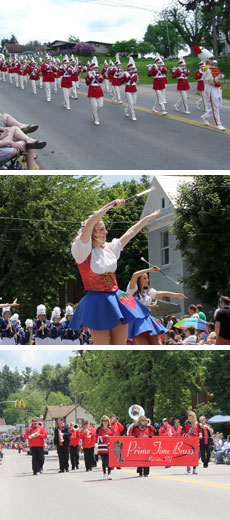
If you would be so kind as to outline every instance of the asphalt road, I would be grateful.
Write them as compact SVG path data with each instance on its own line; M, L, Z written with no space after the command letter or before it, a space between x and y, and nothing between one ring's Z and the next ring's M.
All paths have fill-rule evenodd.
M136 520L142 518L154 518L158 520L177 520L181 518L192 520L196 517L212 520L228 516L229 506L230 476L230 466L222 465L218 466L211 464L207 470L200 466L198 475L187 475L184 467L172 468L151 468L149 478L141 478L137 476L134 468L128 468L112 472L112 480L101 481L102 473L101 468L96 468L91 473L86 473L82 462L79 470L58 475L58 463L57 456L52 452L46 459L44 471L42 475L33 476L31 470L31 457L14 451L5 451L4 460L0 467L1 489L1 520L24 520L28 518L35 520L61 520L79 516L85 519L103 520L107 518L111 520Z
M0 82L0 112L9 112L22 122L39 123L39 130L33 136L47 141L47 147L37 153L37 162L41 170L101 170L105 171L132 170L228 170L230 165L229 128L230 102L225 101L222 110L222 124L227 128L227 132L218 131L212 127L206 127L201 122L201 113L195 108L195 83L189 93L190 116L175 111L173 106L178 97L175 84L169 86L167 95L168 101L167 108L169 116L155 115L151 110L155 96L151 86L138 86L138 96L136 113L137 121L132 121L124 116L124 106L113 103L107 93L104 102L104 106L101 112L101 126L96 126L92 123L90 105L86 95L87 90L83 80L76 100L71 100L71 110L67 111L63 106L63 95L60 89L57 94L52 93L52 100L49 104L45 98L45 88L39 89L34 97L29 81L23 91L11 84ZM125 100L124 91L121 98Z

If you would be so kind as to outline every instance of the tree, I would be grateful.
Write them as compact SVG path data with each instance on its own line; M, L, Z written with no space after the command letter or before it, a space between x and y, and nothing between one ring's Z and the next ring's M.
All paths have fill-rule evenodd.
M144 36L144 41L149 42L152 46L154 52L158 52L161 56L167 57L171 55L178 55L179 50L184 49L184 43L181 36L179 35L178 30L173 27L172 24L168 24L167 20L163 19L153 25L149 24L147 28L146 32Z
M145 55L153 52L153 47L150 42L144 41L142 41L137 44L138 53L140 53L142 58L143 57L145 56Z
M192 47L196 45L200 46L205 30L207 30L207 19L204 19L203 13L201 8L197 8L194 12L188 13L185 8L180 8L182 7L176 4L162 11L161 15L164 19L168 21L169 27L171 26L177 30L182 39L185 44L189 46L193 53ZM211 20L209 20L209 28L211 25Z
M36 40L33 40L29 41L26 45L36 46L40 46L42 45L40 41Z
M213 351L212 354L207 361L207 374L206 378L208 387L213 394L213 401L218 404L218 408L221 413L229 415L230 411L230 376L229 371L230 355L230 351L220 350L222 351Z
M228 175L199 175L194 177L193 182L185 185L181 186L177 200L176 219L172 230L176 236L178 246L177 247L182 253L183 258L186 262L189 268L189 273L185 279L186 282L201 299L203 301L212 305L216 305L218 296L229 293L230 283L230 271L228 245L230 241L230 179Z
M74 52L81 56L92 56L96 52L94 47L90 44L86 42L78 42L74 47Z
M19 373L17 369L16 368L14 372L10 370L10 368L6 365L5 364L0 372L0 401L4 402L0 402L0 416L1 416L5 407L4 400L5 401L9 400L9 396L12 392L16 392L20 389L22 388L23 382L23 378Z
M126 40L122 41L118 41L112 46L111 51L112 54L120 53L121 55L125 57L129 55L137 56L138 52L138 47L137 40L133 38L127 41Z
M179 0L180 4L185 7L186 11L192 11L196 13L197 9L201 8L204 11L202 12L206 12L210 13L211 11L211 25L212 29L213 45L213 51L216 57L218 53L217 46L217 39L216 18L216 7L219 3L219 0L216 3L216 0L184 0L183 2Z
M72 35L70 35L68 39L69 42L79 42L79 40L80 42L79 37L76 37Z
M72 402L71 398L65 395L61 392L51 392L47 400L47 406L62 405L68 405L72 404Z
M83 351L77 355L77 369L75 364L74 371L71 371L70 380L70 390L72 394L76 391L79 399L83 406L91 411L98 421L104 413L108 415L112 413L118 414L122 422L130 421L128 417L128 410L131 405L137 403L144 407L147 416L152 420L162 420L162 415L170 415L186 412L191 403L191 394L198 389L197 383L200 373L200 363L203 353L184 351L171 352L149 351L127 351Z
M0 275L0 286L3 299L7 301L16 295L20 300L20 316L23 322L29 317L33 318L35 313L37 304L42 303L46 304L49 312L59 301L59 292L66 279L76 278L76 269L70 253L70 243L80 226L81 221L97 208L97 202L100 198L100 180L95 176L82 176L78 178L71 176L10 176L6 175L1 178L0 208L1 230L0 254L1 258Z

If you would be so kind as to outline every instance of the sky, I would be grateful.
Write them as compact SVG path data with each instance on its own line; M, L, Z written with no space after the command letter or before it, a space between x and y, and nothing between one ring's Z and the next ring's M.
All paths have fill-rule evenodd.
M69 356L76 357L72 350L55 350L57 349L47 350L30 349L14 350L0 350L0 370L2 370L3 366L6 365L14 372L16 367L20 373L27 367L31 367L32 369L40 372L43 365L48 364L55 366L58 362L63 366L69 365Z
M0 41L4 38L10 38L13 33L21 44L25 44L31 40L37 40L42 43L58 39L66 41L70 35L76 36L82 41L90 40L111 43L117 41L135 38L139 41L143 39L148 24L152 23L158 13L167 6L173 3L173 0L144 0L143 3L137 0L40 0L36 2L29 0L10 0L1 3L0 28Z

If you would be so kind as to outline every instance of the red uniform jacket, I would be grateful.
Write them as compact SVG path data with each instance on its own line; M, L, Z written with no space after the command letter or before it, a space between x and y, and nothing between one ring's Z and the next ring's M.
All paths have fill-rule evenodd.
M83 449L86 448L91 448L95 446L96 436L96 431L93 427L89 426L88 427L81 430L80 433L80 438L82 439L82 443Z
M29 447L44 447L44 439L47 438L47 434L46 430L42 427L41 426L37 426L35 427L31 425L27 429L24 436L25 439L28 439L29 443ZM39 436L34 437L32 436L36 433L39 433Z
M129 436L142 437L151 437L154 435L154 431L155 429L152 425L148 426L147 425L143 428L141 428L137 426L134 425L129 432Z
M88 89L88 97L94 97L96 98L103 97L103 92L100 86L101 83L103 83L103 78L98 72L92 71L88 71L88 73L86 77L86 84L89 88Z
M75 430L70 428L71 435L70 440L69 446L73 446L75 447L80 445L80 432L79 428L76 432Z
M160 427L159 432L159 436L171 436L170 434L172 433L172 436L174 436L176 435L174 428L169 424L166 428L164 425Z
M110 423L110 425L113 429L114 431L114 435L116 436L120 436L121 432L125 431L124 430L124 426L120 423L116 421L112 423Z
M200 68L199 70L196 70L195 73L194 77L197 81L198 79L197 87L197 91L204 91L205 87L204 84L204 80L202 79L203 77L203 72Z
M175 79L177 78L178 79L177 84L177 90L181 91L185 91L190 89L190 85L189 85L187 77L190 75L190 71L188 69L180 67L179 67L174 71L172 73L172 78Z

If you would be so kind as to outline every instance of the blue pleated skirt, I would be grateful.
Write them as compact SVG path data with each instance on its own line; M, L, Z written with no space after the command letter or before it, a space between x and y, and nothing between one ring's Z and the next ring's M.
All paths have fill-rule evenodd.
M80 330L84 326L98 331L105 330L109 330L115 328L121 319L123 325L129 323L138 318L142 319L149 314L149 309L135 298L118 289L115 293L93 291L89 291L80 301L69 324L69 328L76 330Z
M161 334L165 334L168 332L166 328L161 323L157 321L157 319L149 315L141 319L139 319L139 318L129 324L128 337L129 338L133 340L134 340L136 336L141 335L139 334L147 333L151 336Z

